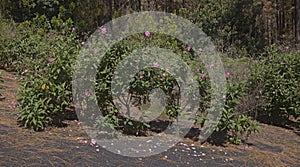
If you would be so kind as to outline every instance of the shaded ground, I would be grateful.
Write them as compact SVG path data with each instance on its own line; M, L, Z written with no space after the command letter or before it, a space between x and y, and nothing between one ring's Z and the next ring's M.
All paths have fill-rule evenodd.
M214 146L208 143L201 144L188 139L185 139L172 148L160 154L154 156L143 158L134 158L124 157L110 152L100 147L98 149L90 145L91 140L85 133L80 125L77 121L65 121L69 126L62 128L58 128L52 127L43 132L35 132L18 126L16 121L17 115L13 112L16 101L15 95L17 90L17 82L13 75L3 71L5 83L0 83L3 87L0 100L0 166L300 166L300 137L294 131L261 123L261 132L251 136L248 142L249 148L243 145L235 146L237 145L224 144L224 146Z

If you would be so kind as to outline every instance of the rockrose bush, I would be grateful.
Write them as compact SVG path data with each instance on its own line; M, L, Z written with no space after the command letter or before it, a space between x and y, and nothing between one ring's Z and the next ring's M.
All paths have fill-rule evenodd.
M106 54L99 66L96 81L96 98L104 117L103 119L107 121L112 125L111 128L115 128L121 130L126 133L137 135L146 135L145 131L153 129L152 122L148 122L144 120L137 121L132 118L125 118L123 114L116 108L120 104L132 105L132 102L140 108L142 112L148 112L142 108L148 101L151 90L158 88L162 89L167 96L167 109L160 114L161 118L169 119L170 122L175 121L182 112L177 103L179 98L176 94L176 79L183 79L181 78L176 78L168 73L157 68L161 65L155 61L154 55L149 56L153 58L152 67L141 70L133 77L128 88L131 96L129 99L120 99L116 102L112 97L111 85L118 65L123 60L135 50L138 49L146 50L152 46L159 46L163 48L167 48L180 55L183 60L190 66L192 71L196 78L199 88L200 99L199 104L199 111L195 119L195 124L200 124L202 127L205 120L206 120L207 110L210 104L211 96L210 79L207 71L199 59L194 56L195 52L200 53L201 49L194 51L190 47L183 44L176 40L164 35L147 32L140 34L124 39L113 46ZM248 135L258 130L257 123L250 117L238 111L238 105L241 98L244 94L245 82L239 81L234 82L229 79L232 76L228 70L224 75L228 78L228 84L227 93L224 92L225 107L219 124L216 131L223 131L230 135L229 141L238 145L241 141L241 135ZM136 60L126 61L122 66L129 66L133 68L139 68L132 66ZM96 126L103 126L103 120L98 120ZM117 85L124 85L124 83L118 82ZM214 68L214 64L211 64L209 68ZM145 56L149 54L145 50ZM98 49L94 47L94 52ZM180 64L177 69L180 70ZM130 115L129 111L125 113ZM144 56L142 53L140 57Z
M186 51L186 46L178 44L178 41L173 42L171 38L165 35L151 33L146 31L144 34L137 34L122 40L123 41L117 43L106 53L105 57L99 66L96 81L96 95L97 101L105 117L104 118L110 122L115 128L123 130L129 133L140 135L150 128L150 122L144 121L143 120L137 121L132 118L126 118L120 114L121 112L130 113L129 108L133 105L141 107L141 112L147 112L145 108L143 111L143 106L150 102L149 99L152 90L157 89L161 89L167 96L166 105L167 103L166 110L162 112L161 116L173 122L180 113L180 109L178 109L178 102L174 99L179 98L176 94L176 88L179 88L173 75L167 72L159 69L160 65L156 60L156 55L154 54L150 56L147 50L153 46L171 49L175 52L180 52L184 56L188 57L188 51ZM125 67L133 67L132 72L140 67L132 66L132 64L139 64L133 59L128 59L122 62L128 56L133 53L133 51L138 49L143 50L145 54L140 53L139 57L144 57L146 62L152 62L149 67L137 72L131 80L129 87L122 87L122 85L127 86L121 78L115 78L116 85L120 85L123 89L117 90L112 90L111 87L114 76L118 76L117 68L120 63L124 63L121 65ZM125 99L120 99L117 101L113 101L112 92L113 91L119 94L125 95L125 90L129 90L130 95L128 97L129 102ZM121 104L127 107L128 111L117 111L117 106ZM177 70L182 70L179 64ZM100 122L97 126L101 126L101 121L97 121ZM142 115L146 113L141 113Z
M12 54L15 49L14 48L15 38L14 38L16 35L15 30L16 24L11 20L4 19L0 17L0 32L1 30L0 39L0 44L1 42L0 49L0 66L1 68L5 68L7 69L12 67L14 62L16 59L15 55L13 54Z
M41 130L48 124L61 124L66 107L68 107L72 101L71 85L72 67L80 47L76 36L72 31L72 22L69 20L65 21L59 20L54 20L48 21L44 16L40 16L31 21L26 21L17 27L14 36L12 36L11 47L6 48L9 55L10 55L14 58L12 61L20 77L20 84L18 92L18 101L20 102L19 111L19 121L26 127L32 128L35 130ZM59 25L56 24L60 21Z
M225 74L227 81L227 85L226 92L223 96L223 100L225 101L225 105L222 114L214 133L225 135L224 138L230 142L236 144L240 144L243 140L247 140L251 133L258 132L259 128L258 123L251 117L250 117L245 109L240 107L242 99L247 95L246 89L246 85L247 79L245 66L244 66L247 61L239 58L235 59L223 57L223 62L226 70ZM206 111L210 103L211 90L209 83L209 77L202 68L199 68L199 74L197 79L199 84L200 92L202 100L200 102L199 108L201 112L197 115L195 121L199 124L203 125L206 119L207 111ZM215 140L212 137L211 140Z
M288 46L276 46L274 45L268 49L268 54L260 60L252 67L251 74L249 80L249 87L253 89L259 85L261 85L261 89L260 89L256 98L263 102L265 102L258 107L259 115L264 115L269 116L268 121L275 124L280 124L288 120L292 115L295 119L299 119L300 114L300 59L299 52L294 52L290 51Z

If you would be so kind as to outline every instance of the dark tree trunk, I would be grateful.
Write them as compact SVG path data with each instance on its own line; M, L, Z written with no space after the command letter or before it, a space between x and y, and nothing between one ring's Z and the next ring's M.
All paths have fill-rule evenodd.
M133 0L131 1L130 2L130 8L135 11L140 12L141 10L141 0Z
M113 12L112 5L113 1L108 1L104 0L103 3L105 7L104 12L102 17L100 14L99 18L100 16L99 21L100 19L100 26L101 26L112 20Z

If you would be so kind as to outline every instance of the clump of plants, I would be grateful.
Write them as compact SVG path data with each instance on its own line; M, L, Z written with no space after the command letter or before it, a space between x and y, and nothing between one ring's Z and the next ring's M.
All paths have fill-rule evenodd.
M133 118L127 118L117 110L118 103L119 103L126 107L124 112L130 116L130 111L129 109L133 104L140 107L141 111L145 111L142 106L147 104L152 90L156 89L160 89L167 95L166 110L160 115L163 116L171 122L179 115L178 105L174 99L178 98L175 90L177 85L174 76L167 72L160 70L160 64L156 60L156 56L154 55L149 56L150 53L146 53L138 56L144 57L144 61L152 63L149 67L138 72L138 68L131 65L132 64L139 64L133 59L126 60L127 56L137 49L145 50L145 53L148 47L159 45L162 47L174 48L180 50L176 43L168 43L163 39L165 38L169 39L169 37L156 34L137 34L137 35L127 38L116 44L106 54L98 69L96 84L96 95L97 101L106 120L112 123L113 127L136 135L145 134L145 131L149 130L151 122L141 120L137 120ZM136 68L129 71L137 71L137 72L130 81L130 85L127 87L119 87L124 92L119 92L119 90L111 90L112 82L114 76L118 75L116 67L122 62L122 66L127 67ZM124 99L120 98L117 102L112 100L112 91L117 91L118 94L126 95L124 90L129 90L129 95ZM116 78L115 84L120 85L126 85L122 79ZM98 126L102 126L99 123Z
M242 142L242 139L247 140L247 139L251 133L258 132L259 128L258 123L245 113L242 113L246 111L239 111L240 108L237 106L240 104L242 97L246 95L245 92L245 82L241 82L243 83L228 83L226 96L224 96L225 101L225 105L224 109L223 114L218 125L216 129L217 132L221 132L224 131L228 133L229 133L229 140L231 143L238 144Z
M49 20L44 16L37 16L36 18L30 21L26 21L17 26L13 36L11 36L10 45L12 47L6 47L5 53L11 57L8 61L17 71L20 76L20 84L18 92L18 101L20 102L19 113L19 121L26 127L36 130L40 130L44 129L46 125L51 124L60 125L62 122L66 107L69 106L72 100L71 86L72 66L75 60L75 56L79 49L77 37L72 31L72 20L63 20L55 18Z
M11 20L0 17L0 22L1 20L0 27L0 32L1 30L0 39L0 44L1 42L0 49L0 67L8 70L12 68L13 64L16 59L14 55L10 55L14 50L14 37L16 36L15 31L16 24Z
M264 102L259 106L258 111L258 117L263 117L265 122L276 124L282 124L286 122L292 118L298 119L300 115L300 84L300 64L299 53L290 51L290 47L282 45L280 46L273 45L267 49L266 55L259 60L254 65L251 70L251 74L249 80L249 88L253 89L259 85L261 85L261 88L257 94L256 98L260 101Z
M179 42L169 43L163 41L168 38L158 34L151 34L151 38L143 34L137 34L139 35L124 40L116 44L106 55L103 62L101 62L97 76L96 90L97 102L101 107L101 111L104 111L104 119L111 123L112 127L110 127L125 131L134 129L132 134L146 134L144 132L151 129L151 122L136 121L135 119L125 118L117 109L117 104L113 101L111 89L113 75L115 74L118 63L125 59L134 50L140 48L146 48L152 45L151 40L155 41L155 45L165 46L163 44L167 43L169 48L178 52L179 51L183 58L192 68L193 73L196 77L199 88L201 99L199 102L199 112L195 120L195 124L203 124L206 120L207 108L209 107L211 94L209 76L203 64L194 59L193 51ZM218 131L223 131L227 134L230 134L229 141L238 145L241 141L241 136L248 136L252 133L258 131L258 127L257 122L250 117L238 110L238 105L241 98L244 95L245 83L239 80L234 80L234 83L228 79L228 83L227 94L224 93L225 107L219 124L215 130ZM159 64L153 60L153 67L140 71L131 80L131 86L126 89L130 89L131 96L138 97L139 105L148 100L149 91L156 88L161 88L170 99L167 104L168 104L167 110L161 115L163 115L170 119L170 122L174 121L180 115L182 111L176 104L176 95L169 93L175 89L174 78L164 71L157 70ZM140 41L147 41L147 46L140 43L137 45L131 45L135 40ZM227 72L225 77L229 78L231 77L229 72ZM100 122L97 126L102 126ZM128 62L133 63L134 60ZM118 82L119 85L124 84ZM125 99L123 103L127 102Z

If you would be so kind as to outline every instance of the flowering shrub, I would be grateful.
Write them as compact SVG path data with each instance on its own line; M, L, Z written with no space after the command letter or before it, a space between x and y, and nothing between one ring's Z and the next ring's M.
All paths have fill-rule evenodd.
M149 122L144 123L123 117L117 110L115 100L113 102L111 88L112 78L116 71L116 66L135 49L151 47L153 45L158 45L162 47L166 47L182 55L182 58L190 65L198 83L201 99L199 102L199 111L198 115L195 119L197 123L203 124L206 119L207 109L209 107L211 94L209 77L207 72L200 60L193 60L192 49L188 46L182 44L178 41L167 42L163 39L170 39L160 34L151 33L146 31L144 34L139 34L136 36L128 38L114 45L112 49L107 52L105 57L101 63L97 74L96 93L98 103L104 112L105 119L112 123L113 127L112 128L122 129L125 131L135 129L134 132L128 132L134 134L142 134L142 132L150 128ZM139 71L131 81L131 86L127 89L130 89L131 96L137 97L140 105L149 99L147 97L152 89L161 88L170 99L167 103L167 108L162 115L168 116L172 121L181 113L181 109L176 104L176 95L169 94L176 88L176 81L173 76L163 71L156 69L161 65L153 59L153 67ZM232 84L229 80L233 75L228 70L225 74L229 82L227 94L224 94L224 100L226 100L226 105L221 119L216 131L225 131L231 134L229 141L238 144L241 142L240 135L244 133L247 137L250 133L258 131L257 123L249 117L237 111L237 106L241 97L243 96L244 83L237 82ZM147 41L147 43L136 42L133 40L142 41ZM214 64L210 64L209 68L214 68ZM134 60L126 62L134 64ZM126 64L123 66L129 66L133 68L130 64ZM97 126L101 126L101 121L97 121L100 122ZM124 83L116 82L120 85ZM136 45L133 43L139 43ZM141 57L144 55L138 55Z
M245 95L245 82L240 82L242 83L228 83L227 90L227 95L223 97L226 100L224 110L218 126L216 130L217 131L225 131L230 133L229 141L235 144L239 144L241 142L241 138L239 137L245 137L245 140L252 132L257 132L259 128L256 121L254 120L249 116L242 114L242 113L246 111L238 111L238 107L237 107L240 102L241 98Z
M265 102L259 107L260 115L265 114L269 116L269 120L273 123L277 124L288 119L291 115L292 116L297 119L300 115L300 100L299 102L300 96L300 64L299 53L294 53L290 51L288 47L280 46L278 47L274 46L269 49L268 55L260 60L252 67L251 74L249 80L249 87L254 88L258 85L262 85L262 89L259 91L259 95L255 98Z
M258 132L259 128L257 122L251 118L245 110L247 108L241 108L240 105L241 99L247 96L246 87L248 68L246 65L249 64L249 60L242 58L234 59L222 56L221 56L226 70L224 74L227 80L227 85L226 92L223 96L225 103L222 115L219 122L217 128L216 126L215 132L225 132L219 134L224 134L229 135L229 140L231 143L238 144L242 141L242 138L246 140L249 135L254 132ZM201 111L196 117L195 121L201 125L203 125L206 119L207 111L206 111L210 103L210 92L209 77L203 69L202 68L198 69L200 74L197 79L199 84L200 90L200 94L201 98L199 111ZM211 63L210 67L212 68L215 66Z
M5 68L7 69L12 66L14 60L16 60L15 55L11 55L11 53L15 51L14 44L13 45L14 38L16 35L14 31L12 30L15 28L15 24L13 21L0 18L0 32L1 30L0 39L0 44L1 42L0 49L0 66L1 68Z
M2 63L14 68L20 76L20 86L18 92L18 99L20 103L19 114L19 120L25 127L29 127L35 130L42 130L47 123L61 124L62 119L66 107L70 105L72 99L71 88L72 65L75 60L75 55L78 51L79 47L76 35L71 30L72 23L69 19L58 26L55 22L63 20L54 20L48 21L44 16L40 16L31 21L26 21L17 26L16 29L6 42L8 44L1 53Z
M177 43L172 43L163 39L170 39L168 37L152 33L146 31L144 34L138 34L128 38L124 39L120 42L116 43L106 54L98 69L96 85L96 93L97 101L105 115L105 119L112 123L116 128L120 128L128 132L130 128L136 134L140 134L148 128L150 127L148 122L141 122L126 118L121 115L120 112L116 112L116 102L112 98L111 86L112 84L112 78L117 75L116 70L117 67L121 61L123 67L130 67L138 69L138 67L131 66L137 61L133 59L122 62L127 56L137 49L144 49L146 50L152 46L168 47L169 48L178 51L182 46L177 46ZM166 72L159 69L160 65L155 59L156 55L146 56L150 53L145 53L145 55L138 55L141 57L146 57L145 61L152 61L152 66L139 71L130 81L130 87L124 89L124 90L128 89L132 97L137 101L137 105L142 105L149 102L149 94L151 90L159 88L164 91L168 98L166 111L163 115L171 119L175 119L179 114L178 105L175 101L176 96L173 92L177 85L174 76ZM121 79L116 81L118 85L125 85ZM126 105L132 105L125 100ZM178 69L180 69L180 65L178 65ZM116 92L120 90L112 90ZM117 92L121 94L125 92ZM183 53L187 55L187 52Z
M1 24L1 29L0 40L1 44L0 57L0 67L12 69L19 71L23 71L25 67L24 65L23 58L26 59L30 58L33 59L39 59L40 55L45 55L50 53L51 48L51 44L54 43L57 38L61 38L59 36L67 35L71 35L72 20L68 19L69 20L64 21L60 18L55 17L50 21L43 15L37 16L32 20L23 22L17 26L12 20L7 20L1 19L1 23L3 20L3 24ZM45 43L45 45L41 45L40 42ZM48 50L49 52L44 52Z

